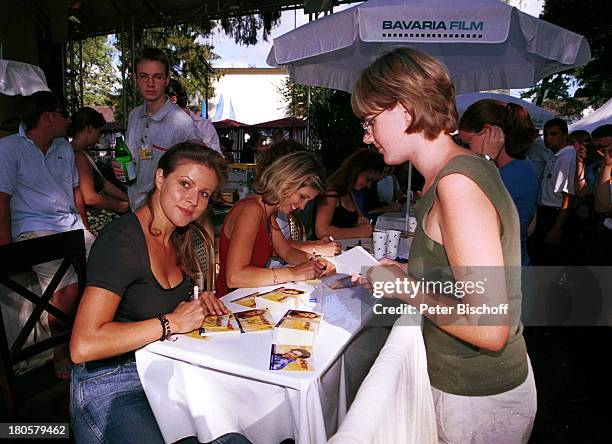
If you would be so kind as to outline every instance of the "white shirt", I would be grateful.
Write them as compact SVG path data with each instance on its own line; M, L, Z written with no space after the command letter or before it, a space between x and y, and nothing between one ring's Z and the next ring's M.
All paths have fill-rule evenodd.
M568 145L560 150L552 157L548 161L545 166L541 186L541 192L540 205L561 208L563 199L563 193L575 195L574 185L575 181L576 157L576 151L572 145Z
M220 145L220 141L217 133L214 127L212 122L208 119L203 118L197 114L190 112L190 116L194 122L197 128L198 132L198 137L205 145L222 154Z

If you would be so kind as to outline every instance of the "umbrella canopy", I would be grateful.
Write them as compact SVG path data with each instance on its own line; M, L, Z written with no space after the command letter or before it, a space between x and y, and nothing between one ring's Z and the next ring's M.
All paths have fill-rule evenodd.
M506 94L492 93L483 93L477 92L475 93L469 93L460 95L456 97L457 110L460 116L462 115L468 107L479 100L488 99L497 100L508 103L508 102L515 103L526 109L530 116L533 123L538 129L542 129L546 122L554 117L554 113L539 107L527 101Z
M612 124L612 99L610 99L597 110L580 120L569 126L569 131L582 130L588 131L590 133L597 128L605 124Z
M41 69L37 66L10 60L0 60L0 93L7 95L17 95L28 96L38 91L49 91L47 84L45 75Z
M450 71L458 93L505 88L521 88L531 86L548 75L586 64L591 56L588 43L584 37L524 13L500 1L494 0L370 0L359 5L306 24L275 39L267 60L270 66L286 65L295 82L301 84L327 87L351 92L360 72L381 55L397 47L408 46L428 53L444 63Z

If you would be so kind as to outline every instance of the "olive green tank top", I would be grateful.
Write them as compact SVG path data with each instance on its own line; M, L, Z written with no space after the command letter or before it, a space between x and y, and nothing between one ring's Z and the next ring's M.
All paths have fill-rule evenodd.
M427 236L423 229L428 212L433 206L437 186L441 178L450 174L459 173L471 178L489 198L499 215L501 224L501 242L504 260L510 323L510 336L504 348L497 352L481 349L444 332L425 317L423 331L427 355L429 376L432 386L447 393L466 396L487 396L502 393L518 386L526 379L528 369L525 343L522 334L523 327L520 321L521 309L521 280L520 269L521 261L519 220L516 208L500 177L498 170L493 163L479 157L466 155L452 158L439 173L434 183L416 205L416 215L419 221L410 252L410 272L416 280L421 278L434 267L448 267L449 263L444 247Z

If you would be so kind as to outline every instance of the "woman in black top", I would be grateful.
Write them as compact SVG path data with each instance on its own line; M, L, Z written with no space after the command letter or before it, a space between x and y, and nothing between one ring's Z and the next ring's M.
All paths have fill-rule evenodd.
M213 150L185 141L173 147L162 156L155 174L155 182L146 204L135 213L126 215L108 225L92 247L87 270L88 281L78 309L70 344L71 357L76 364L72 376L71 418L76 442L132 442L163 443L162 437L139 380L133 351L155 341L168 339L171 334L188 332L199 328L208 313L220 315L228 311L210 292L203 292L200 300L189 300L190 278L195 277L196 259L191 247L190 224L203 214L211 195L223 180L224 160Z
M120 190L110 182L106 180L86 150L97 143L100 137L100 130L106 123L102 114L89 107L83 107L71 116L71 122L66 133L70 137L75 156L75 162L79 176L78 192L82 195L87 211L87 223L90 231L97 236L104 226L118 216L118 213L125 213L129 207L127 194Z
M318 238L327 238L331 236L336 239L341 239L371 236L373 230L371 224L362 214L357 204L354 192L370 186L381 177L385 166L382 156L374 150L367 148L363 148L356 151L343 161L339 169L328 178L328 188L329 192L318 199L315 223L315 231Z

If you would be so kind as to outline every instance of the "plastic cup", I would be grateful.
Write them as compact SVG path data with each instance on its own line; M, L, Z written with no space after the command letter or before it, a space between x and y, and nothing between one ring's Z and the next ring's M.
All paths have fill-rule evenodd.
M374 256L376 259L380 259L384 257L387 249L387 245L388 233L383 231L374 231L372 235L373 239Z
M392 259L396 259L398 255L400 239L401 235L401 231L395 230L387 230L386 256L387 258Z
M410 216L408 222L408 231L411 233L415 233L417 228L417 218L412 216Z

